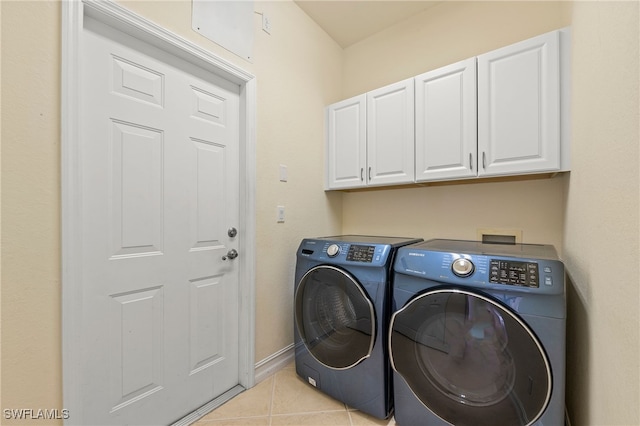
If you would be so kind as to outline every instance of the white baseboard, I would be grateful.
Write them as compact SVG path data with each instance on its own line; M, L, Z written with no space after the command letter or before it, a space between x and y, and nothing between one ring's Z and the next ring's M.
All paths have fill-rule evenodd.
M260 361L255 364L255 383L257 384L269 377L292 362L295 354L294 349L294 345L293 343L288 346Z

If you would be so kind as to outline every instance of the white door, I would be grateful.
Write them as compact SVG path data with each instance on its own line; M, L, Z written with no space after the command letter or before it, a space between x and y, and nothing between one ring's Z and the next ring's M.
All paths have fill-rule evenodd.
M560 33L555 31L478 56L478 133L479 175L498 175L560 170Z
M367 92L367 164L366 179L369 185L380 185L406 183L414 182L415 171L414 156L414 79L409 79Z
M416 181L423 181L472 177L477 175L477 120L476 97L476 61L475 57L431 71L415 77L416 119Z
M86 17L81 58L80 84L82 191L82 293L81 374L83 424L167 424L179 419L238 384L238 265L227 253L237 247L237 238L226 230L238 225L239 205L239 87L167 53Z
M367 148L366 119L366 95L360 95L331 105L326 108L326 132L327 156L326 160L327 178L327 189L352 188L366 186L366 180L365 176Z

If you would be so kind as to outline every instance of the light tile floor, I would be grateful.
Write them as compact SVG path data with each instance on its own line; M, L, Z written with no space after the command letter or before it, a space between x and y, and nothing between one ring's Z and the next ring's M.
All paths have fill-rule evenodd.
M296 375L294 363L291 364L264 380L254 387L240 394L196 422L191 426L236 426L323 425L352 426L371 425L392 426L397 425L393 419L381 420L355 410L315 389Z

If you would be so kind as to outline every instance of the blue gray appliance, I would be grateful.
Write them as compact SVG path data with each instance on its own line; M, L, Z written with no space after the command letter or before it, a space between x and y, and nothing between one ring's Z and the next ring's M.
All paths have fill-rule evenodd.
M390 310L390 284L392 262L398 247L422 241L414 238L384 237L346 235L302 240L297 253L295 284L295 360L297 374L316 388L351 407L379 418L388 418L392 411L391 372L388 357L386 340Z
M455 240L431 240L399 249L394 264L393 312L390 322L389 341L390 361L393 368L395 419L400 426L435 425L492 425L564 425L565 367L565 330L566 314L564 265L558 260L554 246L522 244L507 245Z

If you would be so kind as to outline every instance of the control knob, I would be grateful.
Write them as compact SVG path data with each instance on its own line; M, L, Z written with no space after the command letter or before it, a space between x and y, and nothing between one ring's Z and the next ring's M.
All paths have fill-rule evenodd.
M452 270L454 274L460 277L466 277L470 275L474 272L474 264L470 260L462 258L457 258L452 264Z
M331 244L327 249L327 254L329 257L333 257L337 256L340 252L340 248L339 245L335 244Z

